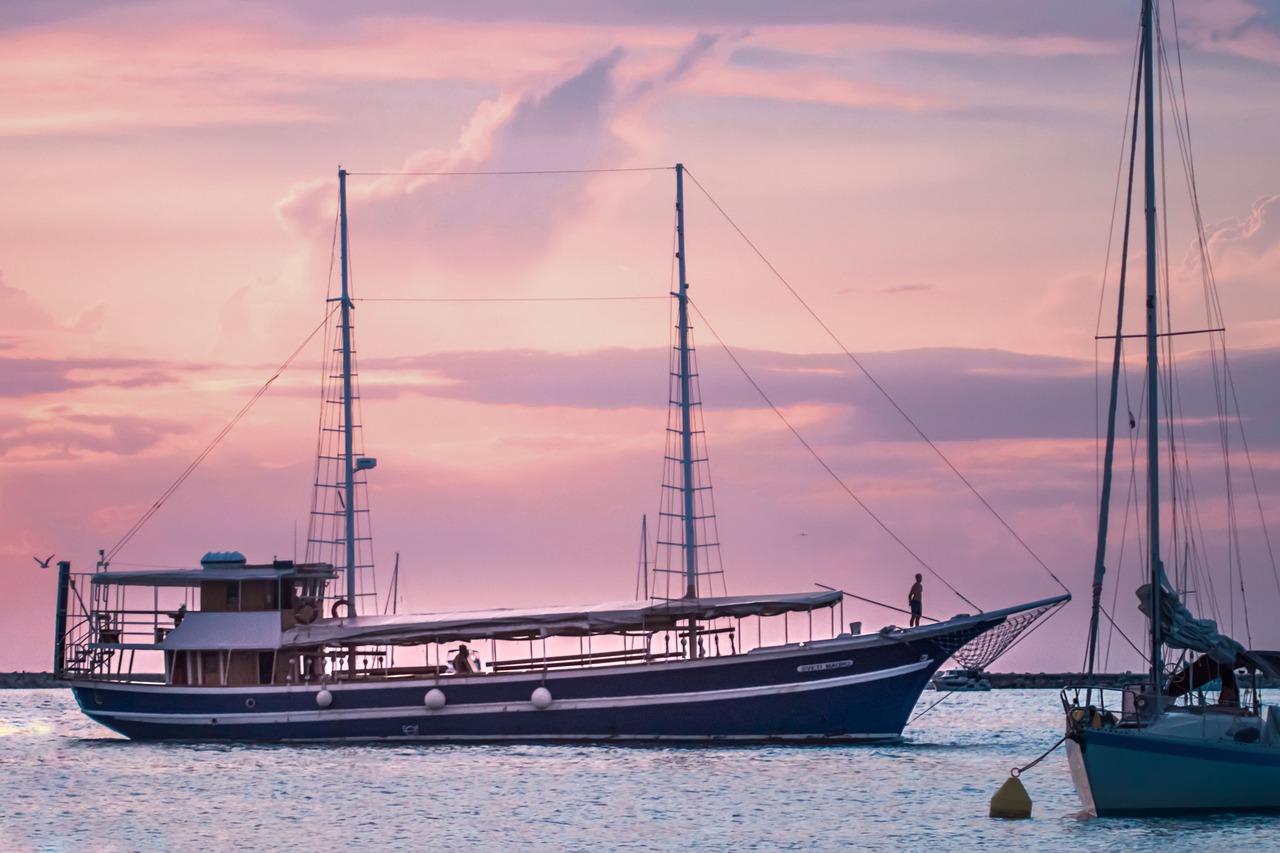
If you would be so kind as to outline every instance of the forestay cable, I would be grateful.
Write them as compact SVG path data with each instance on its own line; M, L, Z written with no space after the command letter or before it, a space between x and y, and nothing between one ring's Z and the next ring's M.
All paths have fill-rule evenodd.
M945 455L941 450L889 394L805 301L795 289L754 244L709 193L686 168L685 172L726 221L821 328L878 391L992 515L1021 546L1065 592L1070 593L1068 588Z
M323 329L337 309L336 305L328 312L320 323L304 340L265 383L254 394L172 484L164 491L160 497L110 550L105 555L105 561L109 562L117 552L129 542L154 515L168 499L185 481L266 392L273 383L290 365L319 331Z
M693 302L688 300L703 323L754 389L799 442L840 487L862 508L870 518L922 567L928 571L953 593L967 604L981 612L981 608L962 594L915 552L862 500L820 456L785 416L748 372L736 356Z

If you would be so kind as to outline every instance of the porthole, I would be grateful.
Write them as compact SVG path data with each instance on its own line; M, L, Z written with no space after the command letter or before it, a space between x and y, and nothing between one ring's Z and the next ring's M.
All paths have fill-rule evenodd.
M256 704L256 700L251 697L245 700L245 704L246 708L251 709L255 708Z

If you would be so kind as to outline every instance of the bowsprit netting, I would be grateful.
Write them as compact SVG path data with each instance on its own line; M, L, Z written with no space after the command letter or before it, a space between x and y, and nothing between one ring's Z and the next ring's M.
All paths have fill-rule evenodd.
M1040 621L1046 618L1066 602L1058 601L1040 607L1010 616L1001 624L966 642L960 642L960 635L955 636L956 647L951 654L952 659L967 669L984 669L1000 657L1029 632ZM948 637L944 636L939 642L945 647L949 646Z

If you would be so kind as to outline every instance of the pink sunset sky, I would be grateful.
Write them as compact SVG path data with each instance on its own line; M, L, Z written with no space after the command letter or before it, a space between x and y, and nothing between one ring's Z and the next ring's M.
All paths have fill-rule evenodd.
M995 668L1066 671L1080 666L1096 525L1097 326L1139 10L1137 2L600 2L528 3L134 2L8 4L0 20L0 499L5 606L0 671L51 667L55 574L32 561L52 554L88 571L100 547L110 550L322 319L340 165L355 173L688 168L686 230L707 427L724 564L730 593L801 591L820 583L901 605L918 564L875 525L801 447L718 346L717 334L829 465L940 576L986 610L1057 594L1054 581L914 435L697 188L701 186L1077 598ZM365 446L380 461L369 482L380 579L400 554L402 611L629 599L634 592L642 515L658 512L664 443L675 177L671 169L513 177L351 177L350 203ZM1280 20L1276 3L1205 0L1178 10L1197 175L1264 514L1280 520L1280 438L1275 377L1280 360ZM242 550L252 561L293 556L306 531L322 352L317 340L116 559L116 566L194 566L207 550ZM1247 637L1237 576L1216 591L1223 627L1260 648L1280 648L1280 588L1263 548L1243 570L1251 617ZM1132 553L1107 604L1131 637L1139 632ZM1169 215L1174 287L1195 279L1183 215ZM943 617L972 609L926 574L926 614ZM517 297L646 297L572 302L377 301ZM873 629L903 617L851 602L844 613ZM1190 340L1181 367L1193 382L1205 363ZM1142 666L1115 637L1109 668ZM1189 290L1182 328L1205 327Z

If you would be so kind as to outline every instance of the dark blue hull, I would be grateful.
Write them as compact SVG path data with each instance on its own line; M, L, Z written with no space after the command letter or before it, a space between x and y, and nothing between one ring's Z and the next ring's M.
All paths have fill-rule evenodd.
M411 740L449 742L650 742L891 741L899 738L910 713L932 675L959 644L993 626L977 618L956 632L913 631L845 638L701 660L532 673L239 687L181 687L155 684L73 681L71 687L83 711L93 719L133 739L277 741ZM539 687L550 693L534 699Z

